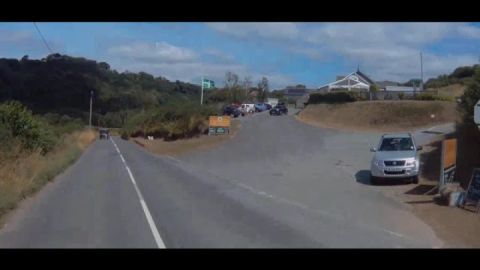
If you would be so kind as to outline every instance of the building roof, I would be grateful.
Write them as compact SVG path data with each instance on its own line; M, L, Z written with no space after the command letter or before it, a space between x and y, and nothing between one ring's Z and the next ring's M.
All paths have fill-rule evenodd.
M376 83L372 80L366 75L358 70L354 72L353 72L348 75L341 78L343 76L337 76L337 80L333 82L327 84L320 87L319 88L327 87L334 88L343 88L347 87L354 88L367 88L371 85Z
M385 89L385 91L396 92L408 92L419 91L419 89L415 89L414 87L404 86L386 86Z
M289 88L282 90L284 91L284 95L291 96L301 96L309 92L309 90L305 88Z

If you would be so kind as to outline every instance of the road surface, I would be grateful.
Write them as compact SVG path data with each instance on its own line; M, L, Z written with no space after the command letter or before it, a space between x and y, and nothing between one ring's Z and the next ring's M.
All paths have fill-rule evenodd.
M116 138L95 141L74 165L35 196L23 202L0 232L0 247L40 248L49 247L72 248L172 248L331 247L351 248L388 247L440 247L444 244L427 225L413 215L407 206L383 195L380 187L370 186L366 177L371 156L369 148L378 142L378 134L357 134L312 127L295 120L292 115L272 117L265 113L243 118L240 132L231 141L216 148L175 158L148 153L134 143ZM423 134L423 141L436 134Z

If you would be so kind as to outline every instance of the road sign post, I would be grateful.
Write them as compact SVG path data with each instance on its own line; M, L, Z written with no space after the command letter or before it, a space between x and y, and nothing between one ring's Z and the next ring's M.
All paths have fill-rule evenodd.
M209 119L209 131L208 135L220 135L229 134L231 122L230 116L210 116Z
M441 189L445 184L450 183L454 181L456 166L457 144L457 139L447 139L442 142L441 168L439 183L439 189Z
M215 86L214 81L206 79L202 76L201 87L201 100L200 102L202 106L203 104L204 89L210 89L215 88Z

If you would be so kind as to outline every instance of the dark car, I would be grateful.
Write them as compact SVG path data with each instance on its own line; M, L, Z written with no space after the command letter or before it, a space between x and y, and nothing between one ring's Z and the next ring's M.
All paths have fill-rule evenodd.
M288 109L285 105L281 105L279 104L271 109L269 113L271 114L269 115L280 115L284 114L287 115L288 113Z
M234 107L235 106L226 106L223 111L223 115L233 116L234 118L238 117L241 113L239 109Z
M109 139L109 130L106 128L100 128L99 131L99 139Z
M271 110L272 109L272 105L271 105L267 103L265 103L267 110Z

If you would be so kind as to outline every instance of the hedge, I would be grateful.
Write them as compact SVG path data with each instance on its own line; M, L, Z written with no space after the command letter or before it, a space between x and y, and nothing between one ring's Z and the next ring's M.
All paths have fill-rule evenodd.
M360 95L354 92L337 92L331 93L333 92L329 93L314 93L310 94L308 102L308 104L327 103L341 103L354 102L361 99Z

